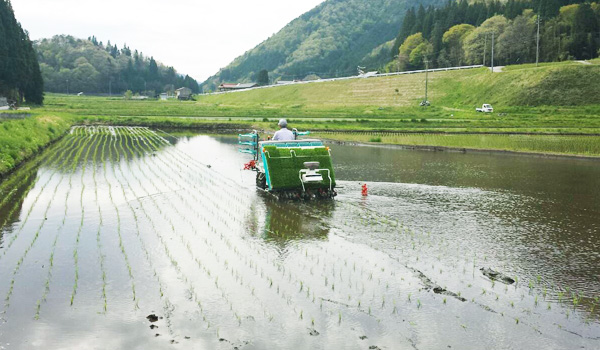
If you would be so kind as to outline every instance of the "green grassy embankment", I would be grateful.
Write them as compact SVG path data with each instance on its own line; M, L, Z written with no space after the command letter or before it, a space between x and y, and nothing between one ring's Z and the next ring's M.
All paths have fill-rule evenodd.
M0 179L22 162L34 155L49 144L63 136L72 125L70 118L51 116L38 115L36 116L30 116L23 119L0 119Z
M593 60L588 64L569 62L505 67L501 73L491 73L487 68L429 73L429 96L432 106L425 108L417 106L424 95L425 74L417 74L292 85L225 94L197 96L197 101L147 101L125 100L120 97L96 97L47 94L44 107L32 109L33 117L24 121L2 121L0 125L0 174L4 173L64 132L72 124L140 125L160 128L169 127L209 130L220 128L249 128L275 130L278 118L287 117L292 127L328 133L320 136L336 140L478 149L600 156L600 95L597 87L600 80L600 60ZM496 110L493 114L476 113L475 108L489 102Z
M596 93L596 83L600 78L600 65L585 65L573 62L555 64L527 65L506 67L503 73L492 73L484 68L471 70L430 73L429 99L432 103L432 107L420 108L417 103L423 98L425 74L421 74L292 85L225 94L199 96L197 101L125 101L120 98L103 98L48 95L43 111L49 113L74 115L96 122L100 121L126 123L193 125L210 121L252 124L256 127L273 129L275 120L284 117L291 119L296 127L317 130L371 130L445 132L578 133L594 134L600 132L600 94ZM489 115L474 112L483 103L492 103L496 113ZM193 120L174 119L177 117L187 117Z

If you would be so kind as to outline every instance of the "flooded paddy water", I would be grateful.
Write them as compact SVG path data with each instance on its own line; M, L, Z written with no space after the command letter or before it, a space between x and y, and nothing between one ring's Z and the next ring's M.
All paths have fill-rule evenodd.
M380 147L332 145L339 195L335 200L318 202L280 202L255 190L254 173L240 170L248 156L237 152L235 136L206 136L180 137L144 128L79 128L0 183L0 349L151 348L168 349L600 349L600 162L515 156L414 151ZM361 197L361 184L367 182L369 196Z

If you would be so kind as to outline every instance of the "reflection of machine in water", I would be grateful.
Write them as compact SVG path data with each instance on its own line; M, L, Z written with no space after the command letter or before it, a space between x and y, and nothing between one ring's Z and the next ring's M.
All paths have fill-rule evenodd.
M264 208L256 207L252 209L253 213L249 219L249 228L253 235L260 236L265 240L277 242L284 245L289 241L304 240L319 240L327 238L329 231L328 223L335 208L335 202L329 201L320 201L308 203L304 202L288 201L280 201L270 196L262 196L263 200ZM263 216L258 213L264 213L264 226L260 225Z

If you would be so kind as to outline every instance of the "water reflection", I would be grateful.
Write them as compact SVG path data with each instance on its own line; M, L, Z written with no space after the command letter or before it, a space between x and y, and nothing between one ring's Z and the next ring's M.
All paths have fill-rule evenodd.
M280 201L267 195L261 196L264 201L265 209L265 223L262 232L263 238L282 247L286 245L289 241L310 240L321 240L326 239L329 232L328 223L335 208L335 203L332 201L318 201L306 203L287 201Z
M18 170L2 183L2 194L0 200L0 248L4 240L4 236L12 234L14 229L14 225L19 219L23 206L23 202L32 188L35 182L39 165L28 169Z
M0 296L5 302L0 308L0 347L29 348L61 349L77 343L79 347L92 347L97 337L106 337L113 348L145 347L150 348L304 348L308 349L421 348L514 348L570 348L574 345L597 349L600 324L574 307L542 295L542 283L530 289L524 281L511 286L495 285L480 276L478 268L483 265L523 277L540 273L543 281L565 282L570 265L564 261L579 261L577 280L594 288L592 268L582 269L583 264L594 264L594 241L589 249L574 236L586 234L581 231L559 234L559 225L544 212L556 206L544 192L519 191L502 181L491 181L501 160L446 157L422 152L372 149L372 154L353 147L334 147L333 154L342 178L339 197L332 201L281 202L255 189L254 173L241 171L247 157L236 150L235 138L202 136L178 139L177 145L149 153L146 144L159 144L162 138L154 134L146 138L114 138L114 146L77 149L96 163L50 179L53 169L43 165L36 185L18 209L33 207L31 218L12 245L0 254L0 279ZM468 303L434 291L433 283L467 299ZM369 183L369 197L360 194L359 179ZM122 155L119 162L104 157L110 148ZM152 330L146 318L150 313L161 317ZM505 175L530 182L526 175ZM555 247L556 253L548 257L547 247Z
M574 159L554 159L513 155L483 154L468 154L406 150L395 148L336 145L333 152L337 177L344 180L376 182L381 184L373 187L373 194L381 196L379 201L371 201L371 207L403 220L411 226L445 237L452 242L461 242L468 238L471 255L483 252L488 257L496 257L495 263L508 269L526 279L543 280L548 288L575 289L591 296L600 290L600 210L600 162ZM393 198L399 204L393 205L384 198Z

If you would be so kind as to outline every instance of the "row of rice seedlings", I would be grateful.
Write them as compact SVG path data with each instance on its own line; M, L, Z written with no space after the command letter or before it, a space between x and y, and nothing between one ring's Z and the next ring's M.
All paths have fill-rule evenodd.
M270 279L270 285L272 285L273 281L274 280ZM252 265L252 261L250 261L251 266ZM302 283L301 281L300 283ZM256 270L256 267L255 268Z
M25 216L16 232L11 236L9 241L2 254L0 257L0 262L2 259L10 249L22 232L28 221L38 201L45 189L51 181L54 176L59 170L55 168L51 173L48 179L40 188L39 192L33 201L28 210ZM71 147L69 155L73 153L75 149ZM65 164L63 161L61 168L64 168ZM57 161L63 157L59 156L56 160ZM62 152L65 152L69 149L66 149ZM50 197L50 202L52 199Z
M119 247L127 269L129 278L131 283L132 299L135 304L135 308L138 308L138 301L136 295L135 280L131 265L128 257L126 249L123 242L123 238L121 230L122 228L121 221L121 217L118 206L114 203L112 185L108 180L106 170L104 173L104 179L108 186L109 190L108 192L111 203L115 211L117 219L117 234L119 242ZM109 150L109 158L112 154L114 149L116 157L118 163L120 157L116 148L116 140L113 136L110 141Z
M158 239L163 243L167 256L171 259L172 265L177 269L179 273L184 274L180 267L180 264L176 262L174 256L171 254L167 244L163 237L154 229ZM174 233L174 225L171 219L163 213L161 207L156 203L152 197L150 198L154 205L169 224ZM155 225L154 222L145 212L145 208L142 202L139 203L143 208L148 220L152 223L153 229ZM193 285L190 284L189 291L192 291L195 300L199 303L199 300L197 296L193 291L194 291ZM125 142L123 148L126 148L132 153L136 152L129 148L131 143ZM140 184L143 191L149 193L142 184L142 182L138 179L136 175L133 175ZM151 177L147 177L153 185L156 187ZM144 170L138 166L141 174L144 174ZM203 310L201 304L198 304L201 309L202 314ZM191 283L186 276L185 281ZM124 152L125 157L127 157L127 151ZM206 318L206 314L202 317ZM122 133L122 131L118 131ZM210 325L210 321L208 324Z
M174 157L180 160L179 165L184 164L188 168L192 168L206 175L209 182L214 185L213 178L218 178L222 184L228 184L224 189L228 196L228 197L233 199L235 203L241 203L243 199L250 200L250 196L246 193L245 189L236 182L228 177L218 173L214 170L210 169L208 165L201 162L175 147L169 147L164 150ZM149 129L146 128L141 130L146 137L145 139L152 142L170 146L170 142Z
M38 171L38 167L43 164L50 165L55 163L58 159L61 153L70 146L68 142L61 142L59 143L35 158L26 162L17 172L0 183L0 208L4 206L7 203L23 184L27 182L32 176L36 176Z
M50 291L50 287L52 278L52 274L54 266L54 258L58 241L62 232L64 228L67 216L68 210L68 202L70 195L72 191L72 186L69 187L65 195L65 204L64 208L63 217L60 225L57 229L52 245L48 265L48 271L45 284L44 290L40 299L38 299L35 316L34 317L36 320L40 318L41 307L43 303L47 302L47 296ZM71 183L71 180L76 170L72 168L69 173L69 183ZM93 157L95 159L97 151L95 147ZM78 162L78 158L71 160L74 162ZM94 170L94 177L95 175L95 168Z
M150 270L153 271L153 275L157 282L160 295L166 310L167 306L171 304L168 296L165 295L166 291L166 285L162 281L160 275L157 271L154 265L153 260L140 233L139 219L130 201L125 201L134 219L135 225L135 232L145 257L146 261L149 266ZM121 187L123 198L127 198L125 190L125 185L121 184L120 188ZM125 176L124 181L128 188L131 188L127 178ZM113 166L113 174L116 178L116 173ZM165 316L170 313L165 312Z
M188 224L193 230L195 235L198 235L195 225L190 221L183 215L181 213L177 207L173 205L173 207L182 220ZM194 260L200 264L199 260L193 256L195 254L191 250L189 242L186 243L182 235L181 237L182 242L186 247ZM178 193L176 191L175 193L184 204L184 206L189 208L191 204L187 202L185 198ZM152 169L155 168L146 164L147 166L146 168L150 170L156 178L164 178L159 175ZM155 183L154 186L158 188ZM138 142L138 146L142 146L139 144ZM156 168L162 168L161 166ZM218 286L218 282L214 282L217 284ZM164 184L169 186L166 183ZM171 225L173 227L172 222ZM181 176L180 174L177 175ZM210 278L210 273L209 276Z
M0 224L0 230L2 230L16 211L21 209L21 204L27 196L37 183L39 177L36 177L23 191L19 197L14 199L14 203L11 209L7 212L5 217ZM2 239L0 239L0 244L2 243ZM1 255L0 258L1 260Z
M17 275L28 254L34 246L37 241L42 230L47 221L44 218L40 223L33 236L32 240L23 252L15 267L13 271L10 285L9 290L5 298L5 308L9 308L11 298L14 288L16 280ZM56 196L59 187L64 179L62 176L57 183L45 209L43 217L46 218L53 201ZM66 159L61 166L62 167L66 163Z
M140 196L129 183L128 179L121 166L121 162L118 162L117 165L122 178L124 179L124 183L120 184L126 185L136 198L142 213L151 225L152 230L160 243L167 258L171 263L172 268L176 271L181 281L187 284L188 288L192 295L195 303L197 303L204 321L207 325L207 329L211 327L211 321L206 314L199 298L191 282L191 281L181 268L175 257L171 252L169 245L163 236L158 231L156 228L157 226L154 219L149 215L144 202L139 200ZM142 182L133 171L131 173L132 177L136 180L144 192L149 193L144 187ZM163 296L165 289L161 284L160 287L161 296ZM170 304L167 297L165 300L165 307ZM114 163L113 168L114 176L117 177L115 170ZM169 333L173 332L169 326ZM127 157L127 152L124 152L124 156ZM155 207L159 206L155 203L153 203ZM156 272L155 274L159 279L159 276ZM126 161L126 165L130 162Z
M256 263L252 263L254 262L251 260L246 259L246 261L247 265L249 261L250 269L250 270L256 273L258 269L257 268ZM226 271L229 265L230 267L231 265L232 264L227 264L227 262L226 260L224 264L226 267ZM232 268L229 267L229 269L231 269L232 273L233 275L234 273L234 272ZM272 287L273 282L272 278L270 281ZM261 270L261 277L265 276L264 275ZM158 169L162 169L162 167L157 167ZM221 237L223 240L223 236L221 233ZM231 247L231 246L230 242L228 246ZM181 179L184 180L185 182L185 179ZM195 205L194 207L196 207ZM225 242L227 242L226 240ZM237 252L236 250L235 252ZM236 272L235 274L237 274ZM239 255L239 252L238 253ZM218 259L218 256L217 257ZM253 266L254 265L254 268Z
M190 222L188 220L188 224L193 228L195 234L197 235L198 233L195 229L194 225ZM152 172L152 168L162 169L164 167L154 167L148 166ZM224 265L226 270L228 270L228 266L229 266L225 260ZM159 175L155 173L154 174L155 176L159 178L164 178ZM186 202L184 198L180 196L179 195L181 201ZM216 259L219 259L218 253L216 253L215 256ZM233 275L237 274L232 270L231 269L232 275ZM185 207L189 207L190 205L186 203ZM190 248L189 242L187 245L188 249ZM204 265L199 267L206 269ZM185 217L182 216L182 218L185 222ZM262 300L258 300L262 305ZM200 265L200 263L197 258L196 260ZM215 284L219 283L216 279ZM178 209L177 212L179 213ZM207 245L211 246L210 244ZM215 253L214 250L213 253Z
M0 208L4 207L9 201L13 199L18 192L21 186L31 180L33 176L35 181L37 177L37 173L35 170L31 170L27 173L23 170L23 176L13 176L1 184L6 186L8 189L5 188L4 191L0 191Z
M480 298L485 298L490 300L491 301L495 295L495 301L499 301L499 295L496 293L485 288L483 288L481 293ZM537 299L537 294L533 302L536 307L538 302ZM430 248L432 247L432 246L431 242L427 242L430 243L426 246ZM512 300L510 303L512 307L514 307L514 303ZM473 264L473 272L475 269L475 261ZM442 243L444 242L441 242L443 247L447 247ZM431 254L431 251L427 251L428 254ZM492 290L494 286L494 285L493 281L492 284ZM475 302L474 298L470 301ZM442 273L442 271L440 268L440 273ZM500 314L504 315L504 312ZM521 324L526 324L522 322L521 322ZM435 270L433 267L432 265L432 269ZM504 290L507 290L507 286L506 289ZM485 261L485 256L484 259ZM469 286L470 288L470 283Z
M300 283L301 287L303 283L301 280ZM271 278L271 282L272 284L272 280ZM302 288L303 287L299 288L302 289ZM333 288L333 283L332 286Z
M101 239L103 228L103 222L102 207L98 201L98 193L97 170L98 163L97 162L97 157L98 147L101 151L100 158L102 161L102 168L105 173L106 171L106 163L104 155L107 138L106 134L101 134L101 144L95 149L93 157L93 175L92 173L94 184L94 196L96 204L98 208L99 222L96 234L96 244L98 252L102 283L102 289L101 293L103 301L103 311L105 314L108 310L108 305L106 292L107 290L107 275L105 265L105 258L102 247Z
M74 273L75 271L73 288L70 299L70 305L73 305L77 293L79 278L79 249L81 234L83 230L85 217L86 217L86 211L84 201L84 195L86 187L84 180L85 173L87 168L88 158L91 150L94 146L95 142L92 140L87 142L87 148L83 159L80 179L81 185L80 198L79 198L81 214L80 221L76 236L76 240L74 246L73 251ZM77 162L73 162L73 167L72 169L74 172L77 166Z
M35 231L34 235L32 240L23 252L14 269L12 273L10 287L8 292L5 298L5 308L8 308L10 305L10 301L14 288L16 280L16 277L29 253L34 246L47 220L42 220L39 225ZM51 198L55 197L58 189L62 181L62 177L61 179L56 185ZM52 203L52 200L50 200L47 205L44 213L44 217L46 217Z
M239 212L245 209L241 204L249 197L244 197L245 191L240 191L241 188L235 183L232 184L228 178L217 173L205 166L200 166L192 164L187 157L181 155L185 154L179 151L175 148L169 147L164 152L169 154L170 157L161 157L169 161L182 172L187 172L186 178L194 178L198 180L197 182L209 186L195 187L195 192L201 195L208 196L209 198L214 196L221 197L225 194L227 198L233 199L227 203L227 207L235 212ZM242 219L236 215L230 218L222 218L222 223L228 226L231 222L236 223L242 223ZM216 201L211 201L217 211L223 210L220 204ZM155 138L156 134L150 134L147 139L151 143ZM219 186L215 185L213 178L219 179ZM192 181L192 186L195 186L196 181ZM185 163L185 168L180 165ZM211 193L205 193L206 190ZM206 181L207 178L211 181Z
M390 276L386 276L374 277L374 273L380 272L376 264L372 264L368 259L364 259L360 256L352 258L343 258L335 254L332 254L330 250L319 245L310 245L311 252L309 254L309 247L305 248L304 253L305 263L301 263L302 272L306 274L305 278L315 277L319 271L324 283L321 289L325 288L325 294L321 293L323 299L343 300L348 304L352 304L357 310L371 315L371 307L364 303L366 280L367 284L378 280L380 286L382 281L385 277L394 278L394 271L390 271ZM287 213L280 216L283 221L299 219L293 217L295 213ZM373 295L372 300L382 300L381 308L385 307L385 295L377 296ZM303 284L302 277L300 277L300 290L303 290ZM347 248L339 250L347 252ZM372 287L368 290L373 290L376 288ZM368 270L370 275L365 275ZM292 214L291 218L286 214ZM274 206L279 206L277 202ZM320 270L316 267L321 266ZM333 243L330 241L329 246ZM356 266L359 266L358 271Z
M133 215L136 227L136 234L137 236L147 261L157 281L159 288L160 298L164 300L164 305L165 315L167 322L168 329L170 334L173 334L170 324L170 312L167 312L171 304L168 297L165 294L166 290L165 285L161 280L159 275L153 265L152 260L144 242L140 234L139 221L138 217L130 202L131 201L126 201L128 207L132 214ZM125 183L129 189L131 186L127 177L123 176L124 181L119 183L121 187L123 198L127 198L125 191ZM113 130L115 137L111 137L111 140L109 146L109 152L112 152L115 145L115 138L118 135L117 130L120 128L113 128ZM111 162L111 167L113 175L116 179L118 179L116 174L114 162ZM106 163L103 164L105 178L106 182L106 176L107 172L106 167ZM119 169L121 169L121 163L117 162ZM136 308L139 307L136 299ZM118 150L114 153L118 154ZM121 248L124 248L121 243ZM103 161L104 157L102 157Z
M6 181L1 184L3 185L16 187L7 194L0 205L0 207L6 202L11 199L13 199L13 205L6 214L6 215L0 224L0 231L17 210L21 209L21 204L25 198L29 195L30 190L36 185L39 178L35 169L36 166L43 162L51 166L60 160L62 152L70 146L70 143L66 142L62 142L59 146L53 150L49 157L39 157L30 165L29 163L24 166L24 171L31 171L28 175L21 178L20 176L14 175ZM30 182L26 188L22 189L17 199L12 196L18 192L18 187L30 180L32 176L36 176L34 180ZM13 181L16 179L22 179L22 181Z
M140 173L144 175L149 181L153 187L160 191L160 187L154 182L154 178L160 176L153 171L152 167L147 166L142 168L139 163L136 162ZM166 222L168 222L170 227L173 234L176 234L175 226L171 218L165 214L157 203L151 198L155 207L156 207L164 218ZM185 241L184 237L182 235L178 235L183 245L188 249L188 253L190 253L193 261L198 261L198 259L192 255L195 254L191 251L189 242ZM183 216L177 207L173 206L172 209L174 209L184 222L192 223L184 216ZM147 176L145 173L145 169L152 171L154 176ZM125 147L130 147L129 143L125 143ZM182 199L181 195L177 193L174 193ZM192 229L195 230L195 226L191 225ZM130 149L132 153L137 151ZM144 152L140 150L142 153Z
M587 310L581 304L582 299L592 300L592 296L586 296L581 293L571 291L571 296L565 299L560 296L565 294L557 290L557 285L551 291L555 300L548 300L548 287L543 283L541 275L536 275L527 283L528 293L531 296L528 299L531 304L522 304L525 302L523 293L519 298L517 294L518 300L507 300L512 310L515 306L515 301L519 301L520 304L527 308L533 307L537 309L542 300L546 302L546 310L552 310L551 303L554 302L562 303L565 307L570 305L574 309ZM427 243L428 250L427 253L431 255L431 247L439 250L438 254L451 256L456 254L460 255L462 253L454 251L453 254L443 254L448 251L450 246L448 241L442 238L438 240L437 244L433 245L430 240ZM484 288L479 298L485 298L489 300L498 302L500 299L500 295L493 291L496 282L490 281L491 289ZM478 267L474 259L471 264L473 277L475 277L475 273ZM595 306L587 304L588 315L590 315ZM482 263L487 262L487 258L484 254ZM508 286L504 286L504 295L508 290ZM563 311L567 319L569 315L567 311ZM515 283L514 288L516 290L520 283ZM450 267L456 267L456 264L450 264ZM518 282L518 278L515 275L514 279ZM463 274L467 270L463 268ZM566 299L569 303L563 303ZM463 254L463 256L468 256L468 254ZM505 264L504 269L507 269Z
M300 282L301 284L303 283L301 282Z
M432 243L431 241L427 241L429 242L425 242L427 243L427 247L431 248L432 247ZM384 222L386 220L384 219L380 220L380 221ZM443 247L445 247L447 246L442 244ZM574 302L575 305L577 305L577 302ZM575 300L577 299L576 297ZM412 236L414 236L413 234ZM441 271L440 272L441 274Z
M341 293L341 295L347 292L350 301L351 294L359 297L365 293L365 281L357 283L365 277L365 270L369 270L367 281L371 283L377 281L378 288L382 290L382 284L386 284L384 292L390 287L387 283L384 283L388 277L394 279L395 271L389 271L389 275L377 277L374 276L374 272L379 272L379 268L377 267L377 263L372 264L371 262L359 255L354 262L351 262L353 268L346 275L346 280L344 280L343 270L348 270L349 261L345 258L342 262L340 257L332 256L326 249L322 249L319 245L312 245L311 249L323 250L309 255L307 250L304 255L313 259L317 258L317 265L322 257L325 266L329 266L328 270L332 271L330 275L324 274L325 284L330 285L332 290L338 290L341 292L343 287L346 286L350 289ZM381 300L381 308L385 307L385 295L383 294L379 297L373 297L373 300ZM353 276L352 272L356 270L357 263L360 267L360 274L357 276ZM359 308L365 304L358 300ZM333 261L324 262L329 256ZM396 309L395 305L392 313L395 313ZM336 285L336 275L339 285ZM355 291L352 291L353 287L357 287ZM314 274L311 267L311 275ZM382 267L381 271L383 274L384 270ZM336 266L338 266L338 270L336 272ZM369 305L369 315L371 308ZM362 290L359 290L359 285Z

